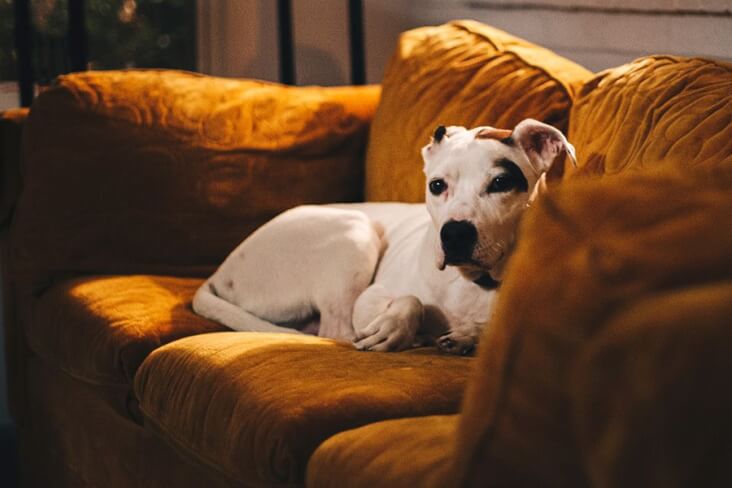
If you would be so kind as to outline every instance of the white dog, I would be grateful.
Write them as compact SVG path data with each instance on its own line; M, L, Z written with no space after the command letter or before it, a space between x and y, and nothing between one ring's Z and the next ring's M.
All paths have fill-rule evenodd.
M196 293L192 307L199 314L239 331L298 333L305 330L318 330L319 336L354 342L358 349L377 351L402 350L431 337L444 352L467 354L473 350L482 328L489 320L496 287L514 243L521 214L543 184L544 176L556 159L563 164L565 153L575 162L574 148L556 128L527 118L512 131L483 126L470 130L460 127L438 127L430 143L421 150L427 182L426 204L375 203L303 206L286 211L258 229L241 243Z

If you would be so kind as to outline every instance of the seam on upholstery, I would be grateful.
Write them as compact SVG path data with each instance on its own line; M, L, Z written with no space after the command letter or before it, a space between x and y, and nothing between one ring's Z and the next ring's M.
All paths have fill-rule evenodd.
M453 21L448 24L449 25L463 31L475 36L481 37L485 41L491 45L496 51L504 52L505 50L502 45L497 44L494 40L484 35L478 33L474 31L468 27L462 24L463 21L456 20L458 21Z
M38 360L47 367L60 371L63 373L76 380L89 385L108 387L127 387L131 390L132 382L114 382L99 380L83 376L76 373L61 365L52 363L32 349L31 350L32 357Z
M691 61L699 61L704 63L711 64L732 72L732 63L711 58L696 56L679 56L668 54L663 54L661 55L655 55L641 56L627 64L631 64L644 59L665 59L673 62L676 64ZM609 68L610 71L615 68Z

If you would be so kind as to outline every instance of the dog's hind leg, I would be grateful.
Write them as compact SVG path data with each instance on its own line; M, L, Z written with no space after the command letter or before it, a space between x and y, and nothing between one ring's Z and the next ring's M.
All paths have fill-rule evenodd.
M349 281L338 280L334 281L318 300L318 308L320 312L320 327L318 335L322 337L330 337L351 342L355 337L353 318L355 304L360 295L368 288L376 268L377 260L373 258L368 260L364 255L361 260L355 262L352 270L338 275Z
M300 334L298 330L292 328L282 327L264 320L231 303L216 295L211 287L210 282L206 281L197 291L193 298L192 307L197 314L225 325L230 328L238 331L261 332L293 333Z

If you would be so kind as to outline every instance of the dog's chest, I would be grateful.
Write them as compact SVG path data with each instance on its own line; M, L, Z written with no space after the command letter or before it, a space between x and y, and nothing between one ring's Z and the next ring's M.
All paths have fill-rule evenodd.
M465 326L480 326L488 322L492 314L493 306L497 293L495 290L486 290L479 288L475 291L472 283L466 283L468 290L464 289L455 293L448 292L447 296L442 301L445 313L449 321L450 328L454 329Z

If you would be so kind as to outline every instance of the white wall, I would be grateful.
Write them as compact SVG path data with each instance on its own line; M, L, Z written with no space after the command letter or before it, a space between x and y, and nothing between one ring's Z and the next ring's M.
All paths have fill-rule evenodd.
M535 7L519 8L507 8L498 2L472 2L474 18L496 26L549 48L595 71L619 65L648 54L669 54L710 57L725 60L732 60L732 16L717 7L726 2L728 13L732 8L732 1L676 0L652 0L644 2L625 0L531 0ZM717 5L706 14L702 3ZM579 5L573 9L563 8L569 4Z
M364 0L366 43L367 78L369 82L379 82L400 32L420 25L435 25L457 18L470 18L487 23L554 50L595 71L625 63L644 55L657 53L712 57L732 61L732 0L378 0ZM214 35L219 63L202 67L204 72L226 75L258 77L271 80L278 80L275 1L263 0L201 0L203 10L224 12L224 28L209 28ZM342 0L293 0L298 84L338 85L349 82L349 60L346 1ZM229 4L237 4L238 8L226 10Z

